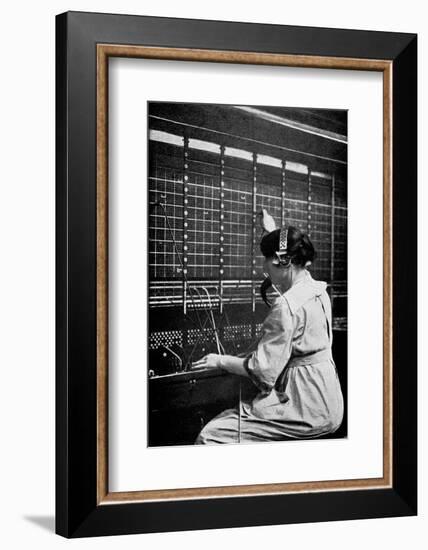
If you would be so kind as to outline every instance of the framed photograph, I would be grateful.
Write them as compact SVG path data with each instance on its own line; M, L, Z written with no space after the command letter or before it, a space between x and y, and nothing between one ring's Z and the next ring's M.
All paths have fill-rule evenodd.
M416 139L417 37L411 34L71 12L56 16L57 207L56 531L64 537L75 537L416 515L417 511L416 295L417 205Z

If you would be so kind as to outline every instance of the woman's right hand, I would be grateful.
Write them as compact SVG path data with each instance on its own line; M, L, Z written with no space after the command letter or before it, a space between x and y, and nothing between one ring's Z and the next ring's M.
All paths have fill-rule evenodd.
M211 353L207 355L206 355L200 359L192 363L192 369L203 368L213 368L220 367L221 365L221 356L217 354Z

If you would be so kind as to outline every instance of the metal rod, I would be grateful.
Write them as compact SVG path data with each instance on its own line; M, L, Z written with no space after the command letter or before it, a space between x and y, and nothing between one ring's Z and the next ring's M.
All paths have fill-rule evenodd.
M334 260L335 250L335 175L333 172L331 183L331 236L330 259L330 277L331 291L330 295L331 297L332 307L333 309L334 291L333 284L334 278L334 274L335 264Z
M255 268L256 256L255 252L256 244L256 239L257 231L256 233L257 213L257 154L253 152L253 174L252 197L252 235L251 258L251 295L252 309L253 315L255 312L256 292L255 287L255 278L256 272Z
M225 210L224 205L224 185L225 163L224 157L225 147L224 145L220 145L220 176L219 180L220 186L220 197L219 220L219 229L220 227L219 236L219 288L220 310L220 314L224 313L223 312L223 289L224 267L224 214Z
M281 176L281 226L285 226L285 213L285 208L286 186L286 161L282 159Z
M188 248L187 244L188 214L188 200L187 196L188 192L188 178L189 180L188 171L189 166L188 163L188 152L189 138L186 134L184 137L183 164L183 253L183 271L182 275L183 293L183 311L185 315L187 312L187 286L186 282L187 276L187 260L188 262L187 254Z
M308 167L308 179L307 200L307 231L308 237L311 237L312 223L312 207L311 203L312 197L312 176L311 171Z

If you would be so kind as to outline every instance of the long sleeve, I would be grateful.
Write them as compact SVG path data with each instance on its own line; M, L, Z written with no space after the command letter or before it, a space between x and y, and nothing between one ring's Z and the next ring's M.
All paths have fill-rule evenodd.
M248 355L244 363L244 366L249 376L253 382L262 392L269 393L274 386L277 379L286 365L290 356L294 330L294 326L293 317L286 303L280 302L275 304L263 323L261 336L255 351Z

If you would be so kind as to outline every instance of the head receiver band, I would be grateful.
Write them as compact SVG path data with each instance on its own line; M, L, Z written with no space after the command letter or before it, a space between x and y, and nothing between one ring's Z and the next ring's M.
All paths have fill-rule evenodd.
M280 231L279 242L279 249L276 253L277 258L280 265L285 266L289 266L291 262L291 257L289 257L287 253L288 251L288 226L283 226Z

